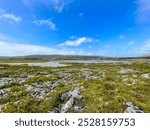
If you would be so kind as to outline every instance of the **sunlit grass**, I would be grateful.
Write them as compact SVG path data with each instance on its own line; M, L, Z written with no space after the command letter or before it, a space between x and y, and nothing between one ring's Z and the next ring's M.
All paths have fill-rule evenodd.
M130 63L92 63L88 64L80 63L66 63L70 66L58 67L54 68L48 67L36 67L24 65L14 66L4 65L0 65L0 78L18 78L23 75L28 75L29 77L23 82L10 82L0 86L0 90L4 88L8 88L9 89L7 93L4 97L0 98L0 105L4 105L2 106L3 112L52 112L55 108L59 109L63 106L64 102L60 100L61 95L66 92L73 90L78 87L83 98L80 100L75 100L74 105L78 105L82 108L79 112L119 112L117 113L124 112L126 107L124 102L131 102L141 108L145 112L150 112L150 77L146 78L141 75L146 74L150 74L150 62L139 62L135 61ZM57 86L52 91L48 85L45 93L44 91L45 96L41 99L37 97L33 97L32 94L38 94L42 93L42 89L36 88L34 89L40 92L34 91L36 92L27 90L26 85L30 85L34 88L35 86L32 84L36 83L41 85L47 82L53 83L58 80L60 80ZM69 112L77 112L72 107Z

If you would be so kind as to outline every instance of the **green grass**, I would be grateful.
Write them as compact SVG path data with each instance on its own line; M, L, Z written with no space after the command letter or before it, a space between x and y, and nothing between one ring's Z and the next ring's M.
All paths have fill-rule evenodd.
M31 77L27 78L26 81L21 83L15 82L8 83L4 85L0 86L0 89L5 88L9 88L9 90L5 96L0 99L0 105L3 105L3 112L39 112L50 112L56 108L60 110L63 106L64 102L60 100L61 95L66 92L73 90L77 87L80 88L80 94L84 97L80 100L76 99L74 105L80 106L83 108L79 112L94 112L98 113L109 112L107 113L114 112L121 113L126 109L125 102L131 102L140 108L145 112L150 112L150 78L146 79L147 78L142 77L142 74L150 74L150 62L140 62L134 61L129 64L121 63L96 63L87 64L81 63L66 63L70 66L58 67L54 68L48 67L39 67L23 65L15 66L4 65L0 65L0 78L9 77L13 78L17 78L23 75L30 75ZM44 84L45 82L49 82L54 83L55 81L65 79L65 81L58 83L54 90L49 89L44 93L48 94L42 99L32 96L32 94L41 93L41 89L37 92L27 91L26 85L31 85L33 88L32 84L35 83ZM124 73L120 73L120 69L129 70L127 69L133 70L132 72L128 71ZM77 112L72 107L68 112Z

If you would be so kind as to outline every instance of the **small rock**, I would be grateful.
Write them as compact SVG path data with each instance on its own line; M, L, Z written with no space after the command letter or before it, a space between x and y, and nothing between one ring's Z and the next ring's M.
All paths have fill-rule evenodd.
M79 88L76 88L75 90L62 94L61 98L62 102L66 96L69 96L70 98L62 108L61 111L61 113L65 113L69 111L69 110L74 104L74 99L80 99L83 97L80 95L80 91Z
M109 105L109 102L105 102L104 105L107 106Z
M29 77L26 75L21 75L20 78L24 78L25 79Z
M4 89L0 89L0 97L2 97L6 95L8 90L10 89L8 88L2 88Z
M69 109L73 106L74 102L74 98L72 96L68 102L67 100L67 102L63 107L61 110L61 113L65 113L69 111Z
M132 69L125 69L123 68L118 72L122 74L129 73L131 73L138 72Z
M29 91L34 91L34 88L32 86L28 85L26 87L28 92Z
M143 111L139 109L140 108L132 104L134 103L131 102L126 102L126 107L127 105L126 111L125 109L124 113L145 113Z
M64 93L62 94L60 99L62 100L60 101L64 101L65 97L67 97L69 94L69 92Z
M80 106L74 106L74 110L77 112L78 112L83 108Z
M68 94L70 95L70 96L74 98L81 99L83 97L80 95L80 91L79 88L77 88Z
M20 101L21 100L14 102L14 105L18 105Z
M141 76L144 78L149 79L150 78L150 74L142 74Z

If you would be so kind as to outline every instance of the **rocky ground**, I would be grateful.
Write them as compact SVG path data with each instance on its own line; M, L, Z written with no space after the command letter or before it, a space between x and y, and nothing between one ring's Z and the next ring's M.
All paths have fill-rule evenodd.
M6 65L0 65L0 112L20 112L18 113L27 112L45 112L49 113L84 112L92 112L101 113L105 112L132 113L137 113L150 112L150 62L132 62L130 63L85 63L87 64L79 63L65 63L69 65L60 67L44 67L34 66L20 65L16 66Z

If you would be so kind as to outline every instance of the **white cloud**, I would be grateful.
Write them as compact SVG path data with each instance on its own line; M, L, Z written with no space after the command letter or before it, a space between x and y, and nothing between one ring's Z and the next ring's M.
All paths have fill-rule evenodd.
M44 55L45 54L49 55L53 54L68 55L88 55L89 52L86 50L79 48L74 48L70 49L60 48L62 49L55 47L51 47L39 45L28 44L22 43L14 42L14 40L9 38L2 34L0 34L0 56L16 56L33 55L40 54ZM88 41L91 41L90 38L85 39Z
M28 6L31 7L35 4L43 4L47 6L52 9L53 9L59 13L63 11L65 7L66 6L74 0L23 0L23 3Z
M55 47L55 48L39 45L28 44L15 42L11 39L2 34L0 34L0 56L20 56L29 55L44 54L42 55L46 54L49 55L53 54L68 55L87 55L88 52L85 51L79 48L71 49L62 49Z
M131 41L127 44L130 45L132 45L136 42L132 41Z
M65 42L58 45L59 46L61 47L66 46L72 46L76 47L83 43L91 42L94 40L92 38L84 37L80 37L82 38L77 38L74 40L69 40Z
M89 55L89 56L94 54L91 52L90 52L86 54Z
M58 12L62 12L62 11L66 5L67 4L67 0L52 0L54 3L54 9Z
M68 38L72 39L75 39L77 37L73 35Z
M48 27L52 30L56 30L56 25L50 20L52 19L42 19L38 20L35 20L32 22L38 25L45 25L50 26Z
M122 34L118 37L121 39L127 38L126 37L126 36Z
M136 18L137 22L140 23L145 23L150 22L150 0L136 0L137 5Z
M28 44L18 43L11 42L5 41L0 40L0 56L20 56L27 55L42 54L62 54L64 55L69 54L73 54L73 51L69 51L57 49L43 46L37 45Z
M1 9L0 10L0 19L3 20L11 22L18 22L22 20L21 17L17 16L13 15L15 14L7 13L5 10Z

